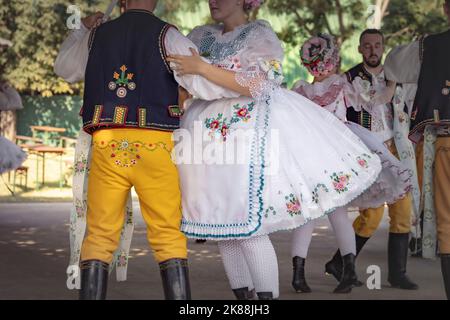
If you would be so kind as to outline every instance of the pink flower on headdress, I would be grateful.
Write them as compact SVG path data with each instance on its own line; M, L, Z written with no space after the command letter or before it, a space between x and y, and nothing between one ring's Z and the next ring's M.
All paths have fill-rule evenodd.
M327 75L337 67L340 59L339 54L339 49L333 36L326 34L319 34L319 36L311 38L305 42L300 51L300 57L303 64L313 76Z
M252 10L257 8L261 6L264 2L264 0L245 0L245 1L244 5L246 10Z

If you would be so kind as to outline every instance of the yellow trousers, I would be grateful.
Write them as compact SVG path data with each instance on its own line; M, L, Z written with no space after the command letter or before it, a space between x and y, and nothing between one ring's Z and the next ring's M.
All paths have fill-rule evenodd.
M450 254L450 137L438 137L435 144L435 159L433 175L434 202L435 206L437 229L437 236L439 244L439 252L442 254ZM423 175L423 141L418 144L416 151L416 156L418 167L419 186L422 187Z
M153 130L133 129L108 129L97 131L93 134L92 156L88 188L87 235L84 240L81 252L81 260L97 259L108 263L112 262L114 252L118 246L125 216L124 210L130 189L134 186L138 195L142 214L147 226L147 238L152 249L155 259L160 262L174 258L187 258L187 239L180 230L181 220L181 197L178 174L177 170L171 159L170 153L173 148L171 133Z
M412 197L410 193L406 197L389 206L390 228L390 233L409 233L411 228ZM379 226L384 214L384 206L377 208L372 208L360 211L359 215L355 220L353 224L355 232L359 236L368 238L372 236ZM394 143L388 147L392 154L398 158L398 153Z

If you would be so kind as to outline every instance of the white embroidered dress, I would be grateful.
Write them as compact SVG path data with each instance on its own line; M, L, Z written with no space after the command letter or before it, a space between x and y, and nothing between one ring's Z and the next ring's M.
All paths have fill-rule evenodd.
M404 197L410 191L412 184L411 180L412 174L385 146L381 136L355 123L346 121L347 106L352 106L359 112L363 108L371 114L385 112L382 109L383 104L378 103L378 100L383 99L383 92L378 91L380 94L371 99L368 92L360 85L356 83L350 84L343 75L332 75L321 82L317 82L312 84L304 81L299 81L294 85L293 90L312 100L318 105L332 113L360 138L372 152L377 154L382 161L383 169L375 183L365 192L350 204L363 209L380 207L386 202L390 204L395 202Z
M221 25L209 25L195 28L189 37L195 44L201 55L216 65L237 72L236 79L242 86L249 87L253 98L233 94L236 98L221 98L209 101L194 98L187 107L181 123L181 129L175 132L177 142L176 155L181 182L183 215L182 230L188 237L219 240L246 238L270 233L279 230L296 228L311 220L331 212L336 208L346 205L368 189L377 178L381 170L380 158L371 152L338 118L297 93L281 88L282 74L280 61L284 58L281 43L267 22L259 20L238 27L231 32L223 33ZM232 149L243 152L245 161L227 161ZM198 87L199 92L207 90Z

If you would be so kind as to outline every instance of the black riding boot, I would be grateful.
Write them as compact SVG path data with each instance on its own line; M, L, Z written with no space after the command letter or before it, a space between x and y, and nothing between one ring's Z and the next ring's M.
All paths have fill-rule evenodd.
M191 300L189 277L187 259L170 259L159 264L160 268L160 272L162 280L165 298L167 300Z
M257 292L258 299L261 300L274 300L273 295L273 293L271 292Z
M98 260L87 260L80 263L81 275L81 289L79 293L79 300L105 300L106 296L109 271L109 264Z
M343 274L342 279L337 287L335 288L334 293L350 293L354 285L357 280L357 276L355 270L355 258L356 258L354 254L351 253L346 255L342 257L343 263Z
M305 263L306 259L298 256L294 256L296 257L293 257L293 276L292 285L296 292L300 292L307 293L311 292L311 290L306 281L305 276Z
M418 290L418 285L411 281L406 274L406 269L408 253L409 233L389 233L388 250L388 280L392 287L409 290Z
M450 254L442 254L441 257L441 269L443 277L444 284L446 292L447 299L450 300Z
M342 258L340 252L340 250L337 250L337 251L333 257L330 261L326 263L325 268L325 272L334 276L337 281L341 281L342 277ZM365 244L370 238L362 237L356 234L355 233L356 249L356 258L364 246ZM354 285L358 287L363 285L363 283L359 281L357 281Z

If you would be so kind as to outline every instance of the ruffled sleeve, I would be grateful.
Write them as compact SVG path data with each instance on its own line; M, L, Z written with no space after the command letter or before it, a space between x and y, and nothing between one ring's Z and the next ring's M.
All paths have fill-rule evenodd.
M246 44L241 55L242 70L238 71L235 76L237 83L243 87L249 88L252 97L258 100L263 100L269 98L271 94L276 88L280 87L283 81L282 61L283 59L283 49L280 41L268 22L259 20L254 23L255 25L248 37Z
M359 112L363 109L368 112L374 116L381 112L378 107L387 103L391 102L395 89L389 88L387 86L379 90L373 90L369 81L361 79L360 77L356 77L351 84L347 82L347 83L344 87L344 92L346 100L347 106L352 108Z

